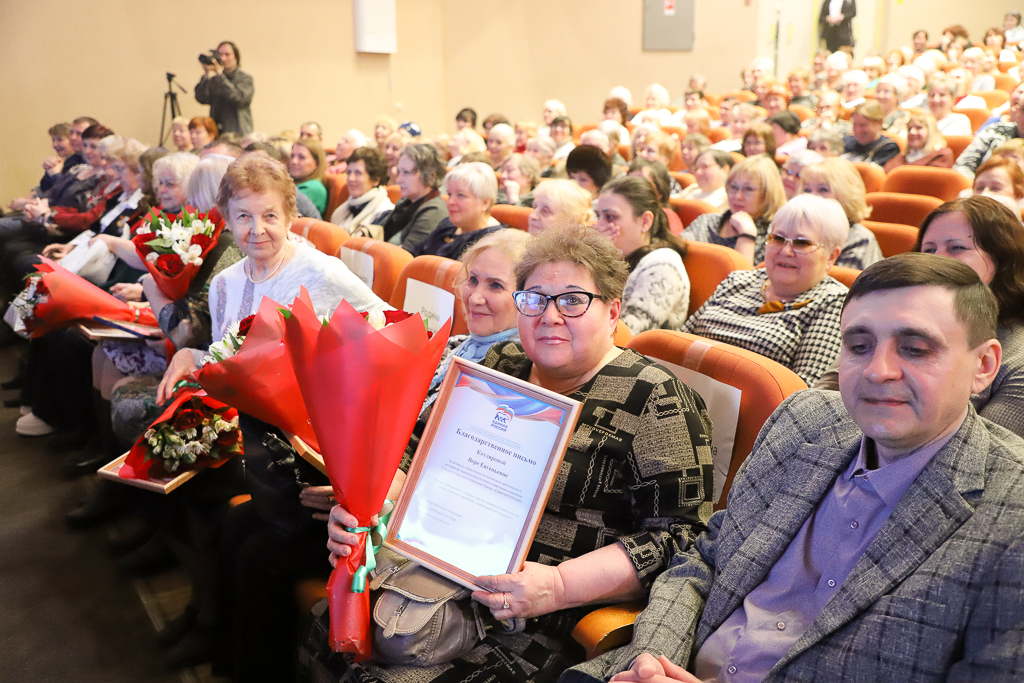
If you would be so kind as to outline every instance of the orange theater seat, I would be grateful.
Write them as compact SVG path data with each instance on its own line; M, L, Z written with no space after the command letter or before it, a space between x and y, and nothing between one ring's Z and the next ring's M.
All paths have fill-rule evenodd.
M886 174L878 165L864 162L853 162L863 181L865 186L865 190L867 193L880 191L885 181Z
M796 114L802 122L815 117L815 113L811 108L799 105L790 105L789 110Z
M698 216L707 213L713 213L717 211L715 207L705 202L698 200L679 198L670 198L670 205L679 217L685 228Z
M679 184L681 188L685 188L695 183L695 176L690 173L674 171L671 171L670 174Z
M431 255L415 257L403 268L389 300L391 306L414 313L419 312L432 319L430 329L438 329L446 321L449 315L453 318L452 335L469 334L464 312L460 303L457 285L461 277L462 264L458 261ZM452 295L454 300L437 291L442 290ZM417 300L407 302L407 295L415 296ZM413 308L406 308L407 303Z
M911 226L894 223L879 222L870 220L865 220L861 223L874 234L884 257L890 256L911 251L917 239L918 229Z
M707 137L712 144L728 139L730 136L730 132L728 128L721 126L710 129Z
M335 255L342 244L350 238L349 233L340 227L326 221L309 218L297 218L292 222L291 231L302 236L311 241L318 250L329 255Z
M511 227L524 231L528 231L528 222L529 216L532 212L532 208L502 204L497 204L491 207L491 216L500 222Z
M1009 100L1009 91L998 88L996 90L983 92L974 92L969 94L977 96L985 100L987 108L991 110L1008 102Z
M897 223L911 226L917 228L924 219L930 212L943 203L941 199L929 196L888 192L867 193L866 198L867 205L872 206L871 219L878 222Z
M393 204L397 204L401 198L401 190L400 186L396 185L387 185L386 188L388 195L389 199Z
M1011 93L1019 83L1010 75L1002 73L994 75L997 90L1006 93Z
M328 174L323 177L323 182L327 189L328 193L328 198L327 207L323 219L329 221L338 207L347 200L349 193L345 174Z
M957 109L956 112L966 115L971 120L972 132L976 133L986 120L988 120L991 116L991 111L987 109L973 108L966 108L962 109Z
M880 191L931 196L947 201L955 199L960 192L971 187L971 181L956 171L944 168L905 165L894 169L887 175Z
M704 304L721 282L733 271L751 269L752 265L736 250L720 245L691 241L687 241L687 253L683 260L691 286L688 315L692 315L700 306Z
M944 138L954 157L954 160L958 158L962 153L970 144L974 140L973 136L964 136L946 135Z
M617 150L620 156L627 162L631 161L632 157L632 152L630 144L620 144L617 146Z
M630 330L620 319L617 323L616 329L613 336L613 342L616 346L625 347L629 342L633 336Z
M853 283L861 271L856 269L838 266L833 266L829 271L829 275L844 285L848 288L852 286Z
M369 284L376 295L385 301L389 301L402 270L414 259L410 253L398 246L381 241L363 237L353 237L341 245L336 255L356 274Z

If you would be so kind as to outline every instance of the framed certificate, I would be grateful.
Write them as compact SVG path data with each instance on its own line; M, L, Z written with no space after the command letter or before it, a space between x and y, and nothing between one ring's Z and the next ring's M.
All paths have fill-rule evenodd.
M452 358L390 523L385 545L416 562L467 587L480 590L475 577L519 572L522 567L581 409L579 402L463 359Z

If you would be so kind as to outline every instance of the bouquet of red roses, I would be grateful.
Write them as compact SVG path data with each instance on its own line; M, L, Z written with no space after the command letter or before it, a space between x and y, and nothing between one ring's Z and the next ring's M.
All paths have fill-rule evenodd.
M222 340L213 344L201 367L195 373L196 380L210 396L229 404L240 411L298 436L313 448L318 450L318 443L293 371L291 360L284 345L284 321L280 312L283 306L265 296L256 314L241 321L236 330L233 325ZM297 301L302 300L311 308L307 293L303 288Z
M10 309L17 317L12 321L10 315L5 318L16 328L19 320L30 337L38 337L51 331L83 321L90 321L97 316L111 320L135 323L155 327L159 326L151 309L134 307L120 300L91 283L44 257L40 257L40 263L35 266L38 272L29 276L25 288L13 301Z
M183 387L168 407L152 424L133 446L118 474L122 479L155 479L172 477L187 471L222 465L234 455L242 453L242 440L238 425L237 410L211 398L195 384L183 382Z
M370 656L369 596L359 579L374 567L372 547L367 537L371 517L380 510L411 435L424 398L448 338L451 320L430 339L420 316L397 311L390 314L395 322L376 329L344 300L327 323L320 322L307 299L299 299L285 315L285 342L337 501L358 519L360 543L348 557L340 558L328 584L330 604L330 638L334 651L353 652L358 662ZM370 314L379 324L381 316Z
M139 227L132 238L137 252L162 292L174 301L184 296L190 284L209 253L217 243L224 224L218 213L202 214L185 206L179 216L173 217L155 209Z

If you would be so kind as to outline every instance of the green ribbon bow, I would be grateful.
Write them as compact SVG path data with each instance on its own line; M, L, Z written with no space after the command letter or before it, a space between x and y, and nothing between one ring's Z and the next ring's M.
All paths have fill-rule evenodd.
M375 531L382 540L387 537L387 523L394 508L394 502L387 499L378 517L378 522L377 526L351 527L345 527L350 533L365 533L369 534L365 545L366 555L363 565L359 567L352 579L351 592L356 593L363 593L366 589L366 581L368 574L376 568L375 555L383 545L372 545L372 535Z

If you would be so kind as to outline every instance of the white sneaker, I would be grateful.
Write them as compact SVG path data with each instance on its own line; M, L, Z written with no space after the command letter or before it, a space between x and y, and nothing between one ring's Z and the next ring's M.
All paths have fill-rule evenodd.
M37 436L46 436L57 430L33 414L30 409L30 411L18 419L16 423L16 433L22 436L34 437Z

